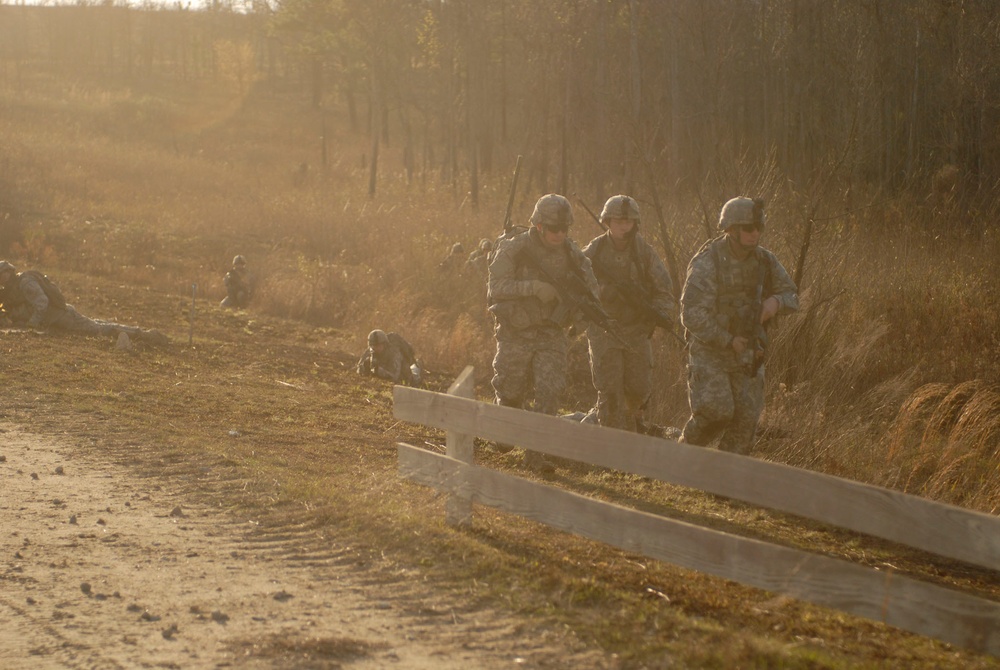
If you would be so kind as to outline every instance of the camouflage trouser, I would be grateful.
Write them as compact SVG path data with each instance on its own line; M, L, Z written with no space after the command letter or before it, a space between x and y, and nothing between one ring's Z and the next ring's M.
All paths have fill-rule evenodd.
M651 343L647 333L626 334L622 336L624 343L616 340L599 328L591 327L588 332L591 367L593 382L598 392L597 417L599 425L636 431L636 419L641 419L652 390L652 372L653 360Z
M142 333L140 328L105 321L95 320L82 315L71 305L67 305L64 309L57 310L53 309L48 310L43 321L44 326L53 329L99 336L113 336L120 332L125 332L131 336Z
M558 411L562 395L566 385L566 372L568 348L568 339L561 330L555 333L538 333L538 337L529 339L520 337L506 338L497 342L497 351L493 362L494 376L491 381L499 405L529 409L554 416ZM528 406L533 397L533 407Z
M739 366L725 362L725 357L697 351L693 346L689 357L688 380L688 392L691 415L683 430L682 441L690 444L703 446L708 444L721 433L719 450L743 454L748 453L754 439L758 421L764 405L764 369L762 365L756 375L751 378L748 366Z

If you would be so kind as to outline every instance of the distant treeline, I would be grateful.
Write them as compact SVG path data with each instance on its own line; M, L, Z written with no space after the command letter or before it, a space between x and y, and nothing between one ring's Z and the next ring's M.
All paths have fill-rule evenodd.
M370 136L371 191L375 192L379 146L402 148L407 173L433 171L466 187L476 203L482 172L509 172L516 154L525 155L524 185L530 190L596 194L685 191L694 194L714 181L727 193L760 189L775 174L805 193L835 174L841 184L927 191L961 187L968 196L991 194L1000 176L1000 8L989 0L725 0L280 0L256 3L246 12L218 2L211 10L132 8L112 4L64 7L0 6L0 54L3 82L14 87L27 68L57 66L91 76L138 82L150 77L187 81L223 81L246 90L254 86L273 95L296 95L319 108L342 114L356 132Z

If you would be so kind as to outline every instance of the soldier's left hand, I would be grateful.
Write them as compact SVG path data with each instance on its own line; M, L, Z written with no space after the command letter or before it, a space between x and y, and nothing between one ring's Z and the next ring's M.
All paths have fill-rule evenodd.
M761 324L765 323L776 315L780 309L781 303L779 299L775 296L771 296L762 303L760 320Z

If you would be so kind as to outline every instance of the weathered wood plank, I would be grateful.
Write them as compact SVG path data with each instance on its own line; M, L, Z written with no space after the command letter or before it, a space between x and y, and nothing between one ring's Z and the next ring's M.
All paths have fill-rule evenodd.
M396 418L535 449L545 453L646 476L767 507L905 544L932 553L1000 570L1000 518L878 487L756 459L597 426L581 424L539 414L419 390L400 388L393 399Z
M446 430L446 451L448 456L464 463L472 464L474 460L474 436L452 430ZM446 522L454 526L472 526L472 501L468 496L456 492L449 496L446 505ZM470 399L474 397L474 367L467 366L447 391L449 395Z
M843 561L704 528L615 505L479 467L467 465L409 445L398 444L400 475L440 490L471 495L475 502L502 509L567 531L684 567L819 604L994 656L1000 656L1000 604L889 572L884 572Z

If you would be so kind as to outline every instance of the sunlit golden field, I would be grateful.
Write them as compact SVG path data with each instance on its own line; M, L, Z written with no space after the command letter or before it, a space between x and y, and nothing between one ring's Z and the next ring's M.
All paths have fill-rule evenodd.
M576 205L572 236L581 246L600 232L581 203L598 212L607 196L628 190L643 207L642 231L682 278L686 262L712 234L720 205L737 194L764 196L769 218L763 241L800 280L801 311L776 325L768 367L767 404L753 455L996 513L1000 500L1000 298L997 267L999 200L988 186L973 187L935 156L903 179L878 151L903 153L905 133L889 124L885 148L865 144L883 131L877 122L841 143L852 123L820 102L773 117L773 152L704 134L714 127L681 97L675 117L693 125L671 135L662 109L647 104L638 136L650 140L647 154L629 153L625 120L602 127L597 103L569 129L530 97L551 88L553 109L570 91L538 74L568 53L591 59L573 62L581 90L590 66L627 62L627 49L591 54L585 43L601 25L626 36L625 3L505 2L511 22L564 35L511 62L510 113L508 136L470 168L465 109L476 49L419 41L420 56L391 62L414 81L377 111L366 77L370 44L354 33L381 9L420 4L330 2L328 8L353 8L343 51L324 52L326 90L317 97L309 50L255 16L163 12L151 20L142 12L83 6L37 20L36 32L19 31L11 6L0 6L0 257L50 274L84 314L161 329L173 345L124 355L105 341L15 330L3 333L8 398L0 417L114 456L117 465L170 478L220 461L237 473L231 488L198 492L238 518L271 518L275 528L301 525L344 544L379 576L379 589L412 580L466 604L511 612L530 626L567 631L623 668L695 667L882 668L996 667L996 660L867 620L655 561L482 506L471 530L446 526L441 495L398 477L397 441L441 450L441 433L394 419L390 385L357 377L352 367L372 327L398 331L413 343L433 389L444 390L466 365L475 365L478 397L489 400L494 344L482 277L438 267L456 241L468 251L500 232L515 160L525 156L513 210L514 223L524 225L538 196L561 189ZM928 581L997 600L994 572L721 497L615 471L568 463L550 483L636 509ZM661 20L675 11L702 26L737 24L710 3L633 3L649 14L647 48L676 48L682 65L698 61L700 45ZM684 352L672 337L654 335L658 384L650 419L679 427L687 418ZM871 6L841 2L798 15L799 3L747 3L773 26L806 18L827 29L824 54L839 54L836 26L865 25ZM224 274L235 254L244 254L260 285L250 310L220 310ZM594 400L584 338L573 342L566 411L587 410ZM742 101L743 52L756 38L724 35L732 51L703 67L734 68L718 81ZM476 458L487 467L531 478L519 457L479 448ZM882 95L910 100L906 87L888 92L877 77L858 84L858 108ZM818 60L802 71L774 71L772 83L799 75L813 82L827 64ZM793 66L803 59L776 29L774 54ZM910 35L900 28L891 40L907 73ZM886 65L866 51L858 59L859 81ZM439 3L442 22L455 6L497 11L495 3ZM383 111L374 184L371 127ZM855 84L853 71L823 93L831 98ZM788 138L818 147L799 162ZM562 141L587 147L558 163ZM743 111L719 108L716 130ZM533 37L510 30L509 43L534 46ZM676 139L686 147L677 156L657 149ZM702 71L695 69L681 83L694 90ZM188 347L192 295L197 315ZM400 40L410 28L386 27ZM453 56L455 79L441 66ZM645 98L665 102L664 88ZM567 23L543 22L549 11Z
M319 106L314 86L283 60L279 71L256 55L252 39L266 24L224 13L207 22L190 13L135 14L136 26L163 31L163 40L222 33L189 60L190 43L179 42L174 51L146 52L125 67L115 38L129 14L67 9L48 15L8 11L3 14L10 43L0 79L0 255L54 273L74 271L167 292L182 299L220 300L223 275L236 252L246 256L261 285L252 310L356 333L358 350L372 326L401 331L414 344L426 369L448 376L473 363L483 396L487 396L493 345L480 277L437 269L453 243L462 242L466 253L500 230L518 142L496 144L473 177L466 157L412 141L415 120L402 109L387 109L382 118L376 175L371 174L373 148L364 98L351 79ZM766 197L770 218L764 241L800 281L803 310L778 326L769 368L769 395L756 454L995 512L998 502L995 412L989 411L998 380L997 200L988 188L971 189L952 165L891 188L840 167L842 155L815 162L812 175L784 173L775 157L757 157L735 148L730 159L697 177L668 178L658 162L643 156L632 193L643 206L643 233L661 250L679 284L687 261L711 233L721 203L740 192ZM662 333L655 339L659 382L652 419L679 427L687 416L682 349ZM599 182L571 165L565 193L578 205L573 236L581 245L600 232L580 203L594 210L625 184ZM536 199L567 177L531 160L522 174L513 211L514 222L524 224ZM571 349L571 387L565 410L587 409L593 400L583 338ZM89 44L71 26L98 20ZM107 62L78 60L107 42ZM48 53L26 43L31 37L50 40ZM864 145L847 144L853 155L864 156ZM720 139L715 156L724 156L728 140ZM422 110L428 129L434 111Z
M189 300L195 283L198 299L215 302L223 297L222 277L234 253L245 254L262 285L252 310L355 333L360 350L365 332L374 327L398 330L413 342L426 368L448 376L473 363L486 396L493 345L481 281L466 274L442 272L437 267L454 241L471 251L480 238L497 236L515 157L510 149L493 156L494 170L481 174L478 207L469 198L467 175L450 176L427 160L408 176L401 147L391 142L380 149L377 193L368 196L369 141L364 130L351 133L343 107L313 108L305 94L226 80L212 84L151 79L127 86L21 66L16 73L8 66L0 85L0 253L20 264L41 267L51 274L72 271L152 288ZM780 324L769 368L769 398L755 454L991 511L998 505L995 385L998 379L997 235L993 202L960 205L950 192L932 193L930 185L890 192L833 180L815 223L803 267L802 312ZM805 242L808 198L772 167L734 166L732 184L716 179L693 188L659 188L673 252L682 267L706 237L706 221L745 184L756 184L770 203L770 224L764 239L794 274ZM658 385L653 420L679 427L686 417L682 350L662 333L656 339ZM593 400L583 339L572 347L572 388L564 409L585 410ZM524 223L536 198L553 187L523 176L514 206L514 221ZM638 192L646 216L643 231L661 250L663 242L648 193ZM581 245L600 231L580 206L572 234ZM604 195L580 189L567 194L598 210Z

